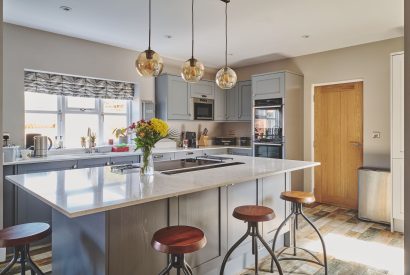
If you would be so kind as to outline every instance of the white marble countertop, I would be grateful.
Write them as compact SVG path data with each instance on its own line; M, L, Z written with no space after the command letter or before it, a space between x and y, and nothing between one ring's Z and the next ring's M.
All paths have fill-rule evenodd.
M141 155L141 151L139 149L138 151L124 152L118 152L96 153L89 154L87 153L63 154L51 154L46 157L36 158L30 158L26 160L20 159L13 162L6 162L3 164L4 166L11 165L17 165L37 163L47 162L62 161L74 160L87 159L104 158L111 157L122 157L137 155ZM197 148L193 148L185 149L179 147L169 148L154 148L152 153L172 153L184 151L190 151L214 149L230 149L234 148L239 149L247 149L251 150L251 147L235 146L218 146L206 146Z
M156 172L154 176L140 177L139 173L121 174L112 173L110 167L88 168L84 169L48 172L7 176L6 178L11 182L67 216L72 218L148 202L182 195L206 190L274 175L317 166L319 163L311 162L225 155L233 158L233 161L244 162L244 164L210 169L171 175L167 175Z

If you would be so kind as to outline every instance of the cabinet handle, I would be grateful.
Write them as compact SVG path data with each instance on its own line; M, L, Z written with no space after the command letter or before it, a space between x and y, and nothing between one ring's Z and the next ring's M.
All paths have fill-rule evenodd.
M191 152L187 152L186 155L193 155L195 153Z
M207 96L206 95L202 95L202 98L207 98Z
M154 155L153 158L156 159L162 158L165 156L163 155Z

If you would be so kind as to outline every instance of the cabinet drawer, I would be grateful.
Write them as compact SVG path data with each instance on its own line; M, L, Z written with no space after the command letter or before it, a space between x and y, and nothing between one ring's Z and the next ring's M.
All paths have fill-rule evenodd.
M153 158L154 162L165 161L173 160L174 158L174 153L155 153L154 155L153 153Z
M78 168L85 168L98 167L102 166L109 165L110 161L110 158L98 158L94 159L84 159L78 160Z
M111 165L126 164L139 163L139 156L135 155L136 156L125 156L115 157L111 157L110 162Z
M185 151L177 152L175 154L175 159L180 159L193 158L204 155L202 150L194 150L190 151L188 150L189 151Z
M77 160L73 160L71 161L63 161L44 163L36 163L32 164L18 165L17 169L17 173L20 174L24 174L40 172L45 172L63 170L74 169L78 167L77 162Z
M253 76L252 79L252 85L253 99L257 99L280 98L286 96L284 95L285 85L285 76L283 72L277 73L268 74Z
M209 149L203 150L203 154L204 156L209 155L217 155L226 154L228 153L228 149L226 148L219 148L217 149Z

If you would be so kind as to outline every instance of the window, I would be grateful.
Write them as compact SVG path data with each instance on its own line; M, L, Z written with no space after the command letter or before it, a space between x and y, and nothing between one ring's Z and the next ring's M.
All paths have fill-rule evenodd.
M48 136L52 139L56 137L63 137L65 148L77 148L81 147L81 137L86 136L88 127L96 134L98 145L108 144L109 139L117 140L112 132L116 128L120 128L127 127L131 122L131 100L105 99L53 95L31 92L25 92L25 133L36 133Z

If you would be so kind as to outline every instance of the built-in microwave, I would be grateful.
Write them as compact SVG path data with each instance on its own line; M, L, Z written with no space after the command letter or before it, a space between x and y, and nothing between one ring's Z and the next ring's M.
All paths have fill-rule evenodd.
M214 118L214 100L212 99L198 98L193 98L194 112L194 119L197 120L213 120Z

